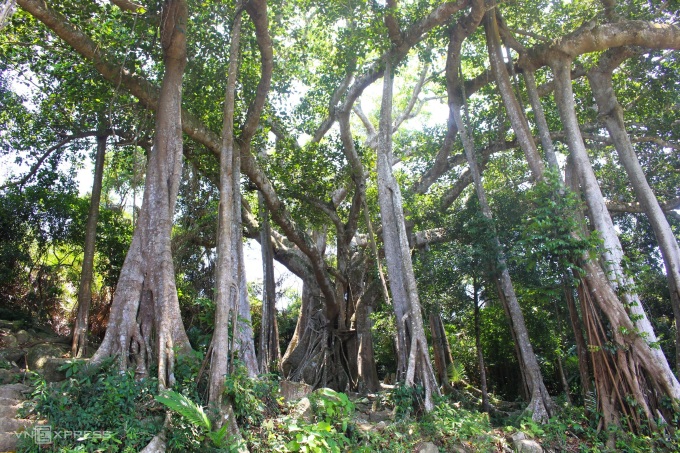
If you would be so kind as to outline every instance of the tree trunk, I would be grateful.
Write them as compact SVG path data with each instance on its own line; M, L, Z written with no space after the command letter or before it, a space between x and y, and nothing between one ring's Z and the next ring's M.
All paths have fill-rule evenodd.
M582 397L584 401L591 390L590 376L588 358L588 349L581 325L581 320L578 313L571 285L567 284L566 277L563 285L566 302L569 313L569 317L572 328L574 334L576 347L579 366L579 372L581 383Z
M678 409L677 401L680 396L680 385L671 370L665 357L658 348L651 347L649 342L657 340L639 304L631 306L632 296L624 294L626 305L620 300L615 291L623 280L615 278L623 275L620 269L620 260L614 261L621 256L620 247L586 152L576 117L570 75L570 60L562 56L557 56L551 61L555 83L555 96L566 134L570 151L570 157L585 195L592 221L605 239L605 258L608 262L610 276L606 277L598 265L584 257L579 266L584 272L582 283L588 289L582 293L583 315L589 340L599 404L607 426L619 425L624 418L631 428L640 429L643 423L655 428L657 415L664 414L668 421L669 413L657 403L665 396L671 399L674 410ZM595 305L605 314L610 325L607 330L599 319ZM636 404L629 403L631 397Z
M111 355L118 355L121 369L128 368L130 359L136 362L136 373L146 375L148 371L148 362L155 355L158 365L159 388L171 387L174 382L174 350L189 352L190 345L182 323L177 295L171 249L172 218L178 191L182 160L182 139L181 120L182 78L186 61L186 43L187 9L185 0L167 0L163 6L161 39L165 69L157 109L154 145L149 157L143 203L130 248L123 266L112 305L107 331L104 340L92 360L98 362Z
M259 197L260 207L262 213L261 236L261 249L263 268L263 290L261 324L259 352L260 352L259 361L260 372L264 374L269 373L272 367L280 366L281 357L280 352L277 322L276 317L276 293L274 273L273 252L271 242L271 235L268 211L260 193Z
M87 353L87 341L89 314L92 297L91 284L93 275L93 271L97 224L100 204L106 148L107 135L97 136L97 149L95 163L93 184L85 234L84 253L78 296L78 310L73 332L71 357L84 357Z
M439 393L431 363L423 325L422 316L410 254L402 204L400 188L392 172L392 123L391 119L392 101L392 62L387 58L386 62L380 118L377 167L378 197L383 228L383 239L391 289L393 298L393 306L395 310L398 338L407 338L410 333L409 356L405 379L406 386L414 386L416 375L425 392L425 410L430 411L434 406L431 395Z
M236 213L236 196L234 159L236 153L234 139L234 114L235 90L238 68L241 25L242 20L240 2L235 7L235 15L231 35L227 81L223 111L222 143L220 155L220 174L219 185L220 201L218 211L218 227L216 272L215 319L210 362L210 377L208 397L209 403L218 407L222 412L225 376L229 370L229 354L231 350L229 342L229 327L230 313L234 328L237 322L240 289L238 249L237 241L239 225ZM235 421L226 419L221 412L218 422L220 427L225 421L233 425Z
M487 44L491 69L502 97L504 105L519 144L524 152L531 171L536 180L542 179L544 172L543 162L539 154L524 113L514 93L512 85L502 53L495 8L485 13L485 27Z
M664 261L676 326L680 326L680 248L671 228L645 176L625 127L623 109L619 103L613 89L612 78L612 72L618 65L618 60L614 54L614 62L610 62L606 54L601 59L600 64L589 71L588 76L592 90L598 106L599 116L607 128L618 154L619 158L627 173L637 198L651 224ZM680 329L676 328L676 371L680 376Z
M544 383L539 365L530 342L520 305L517 299L508 270L504 254L497 236L494 231L494 242L493 246L498 253L494 258L499 286L502 295L501 299L505 302L511 326L515 334L519 355L518 359L524 373L531 398L527 410L531 412L533 419L540 422L547 422L553 411L552 403ZM460 106L453 103L450 107L458 128L473 179L477 196L483 216L489 220L493 219L482 182L476 158L474 147L461 116Z
M560 116L565 129L570 152L587 204L590 218L603 240L604 244L603 258L608 278L614 290L621 290L623 299L632 319L635 319L635 330L650 343L657 343L658 340L637 295L630 290L635 287L632 279L625 274L621 265L623 257L622 249L590 162L580 131L575 112L574 101L570 75L571 60L563 58L556 58L551 61L555 79L555 95ZM671 375L677 386L677 381L673 375L666 358L660 348L653 348L652 352L656 359L665 369L664 373Z
M440 386L444 388L444 393L449 393L452 389L449 379L448 367L453 363L453 360L441 317L440 313L431 312L429 316L429 322L432 339L436 373L439 380Z
M354 325L356 332L358 347L357 356L358 384L358 390L361 392L377 392L380 388L380 383L378 378L374 354L370 317L373 308L372 304L375 297L366 294L359 299L354 316Z
M480 386L482 394L482 411L486 412L490 411L486 373L484 357L481 342L481 317L480 312L479 289L476 278L474 278L473 283L474 324L475 334L475 344L478 361L480 377Z

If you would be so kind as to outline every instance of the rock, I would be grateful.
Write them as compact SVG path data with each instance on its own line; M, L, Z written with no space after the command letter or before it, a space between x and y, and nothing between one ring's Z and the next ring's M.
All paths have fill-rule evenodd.
M29 333L24 330L20 330L15 333L15 335L16 339L19 344L27 343L30 339L30 337Z
M0 418L14 418L16 415L18 410L21 406L22 401L13 399L2 399L7 402L0 403Z
M8 334L3 335L0 341L1 342L3 347L10 348L14 348L18 346L18 342L16 337L13 335L8 333Z
M22 364L25 360L26 350L19 348L14 347L12 348L6 348L0 351L0 357L10 362L13 362L17 364Z
M526 434L520 431L512 435L511 438L515 452L534 453L542 453L543 450L539 443L533 440L527 438Z
M47 382L57 382L62 381L66 379L65 371L61 371L60 368L67 363L71 359L63 358L50 358L52 357L46 359L44 364L42 368L39 372Z
M511 439L513 443L514 444L522 440L525 440L527 437L525 433L520 431L515 433L511 436Z
M380 421L375 425L375 429L379 431L381 431L387 428L387 425L385 421Z
M30 393L31 387L26 385L16 383L18 384L12 384L4 385L0 386L0 401L3 401L2 398L6 398L18 400L24 399L24 393Z
M41 343L30 348L26 356L27 367L31 371L41 371L46 364L48 358L55 358L62 357L65 353L64 349L55 345L47 343Z
M311 402L308 397L303 397L296 405L292 412L292 415L297 418L301 419L308 423L312 422L313 416L313 411L312 407Z
M0 433L0 452L13 452L17 450L18 437L15 433Z
M527 439L523 439L514 444L516 452L527 453L542 453L543 449L539 443L533 440Z
M17 373L11 370L5 369L0 369L0 384L9 384L15 381L17 374Z
M439 453L439 448L434 444L430 442L424 442L417 445L414 450L414 453Z
M392 412L387 410L380 410L382 411L377 411L369 413L369 420L372 422L384 422L392 420L393 418Z
M289 402L298 400L308 395L313 391L313 387L303 382L295 382L284 380L280 381L280 391L283 398L285 402Z

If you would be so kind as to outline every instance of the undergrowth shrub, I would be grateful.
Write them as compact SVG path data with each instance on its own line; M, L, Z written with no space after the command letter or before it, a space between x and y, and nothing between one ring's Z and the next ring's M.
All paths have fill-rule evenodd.
M143 448L160 429L163 419L153 399L156 393L157 381L153 377L135 381L134 372L119 373L113 357L96 366L73 362L66 366L69 379L57 384L47 384L38 374L33 377L34 391L29 402L24 406L22 417L36 416L47 420L52 432L52 448L56 451L109 451L136 452ZM31 452L45 451L30 436L23 436L20 440L22 451Z

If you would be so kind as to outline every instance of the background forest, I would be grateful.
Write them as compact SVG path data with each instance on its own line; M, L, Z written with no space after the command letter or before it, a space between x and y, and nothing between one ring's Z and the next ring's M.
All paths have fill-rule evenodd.
M547 439L555 450L676 449L680 424L680 189L680 2L630 0L497 2L481 0L438 1L128 0L1 0L0 9L0 319L49 328L72 339L63 383L48 385L37 376L28 414L67 429L119 429L117 437L61 447L112 451L218 449L262 451L411 451L420 440L432 440L440 449L503 450L503 434L519 430ZM289 411L275 396L279 383L306 383L312 393L312 419L280 418ZM392 410L393 426L386 431L360 430L351 415L356 404L345 393ZM300 293L276 284L274 261L301 280ZM262 257L254 264L243 251L246 240ZM260 265L262 280L248 277Z

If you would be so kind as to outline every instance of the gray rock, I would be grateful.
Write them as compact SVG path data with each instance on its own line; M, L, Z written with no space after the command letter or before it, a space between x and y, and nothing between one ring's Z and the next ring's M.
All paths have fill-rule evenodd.
M527 439L523 439L525 440L521 440L515 444L515 448L517 452L528 453L543 453L543 449L539 443L533 440Z
M528 439L526 434L520 431L516 433L511 436L512 444L513 442L514 451L518 452L529 453L542 453L543 450L540 444L534 440Z
M19 348L13 347L15 348L6 348L0 351L0 357L10 362L19 363L23 362L26 354L26 350Z
M66 379L65 371L61 371L60 368L67 363L71 359L63 358L50 358L52 357L46 359L44 364L42 368L38 371L43 377L47 382L57 382L62 381Z
M308 397L304 397L298 402L292 412L293 416L297 418L301 419L308 423L312 422L313 416L313 411L312 407L311 402Z
M26 385L17 383L18 384L9 384L0 386L0 401L3 401L2 398L7 398L11 399L20 400L24 399L24 394L31 392L31 387Z
M13 452L17 450L18 437L15 433L0 433L0 452Z
M0 384L9 384L15 381L16 377L17 377L17 373L11 370L5 369L0 369Z
M280 384L280 391L283 398L285 402L289 402L298 400L308 395L313 391L313 387L303 382L295 382L284 380L282 380Z
M385 422L393 419L394 418L392 412L393 411L385 410L381 410L379 411L375 411L370 413L369 416L369 420L372 422Z
M41 371L46 364L48 358L58 358L63 356L65 352L64 348L48 343L41 343L30 348L26 357L27 366L30 371Z
M414 453L439 453L439 448L434 444L430 442L423 442L416 446L415 450L414 448Z

